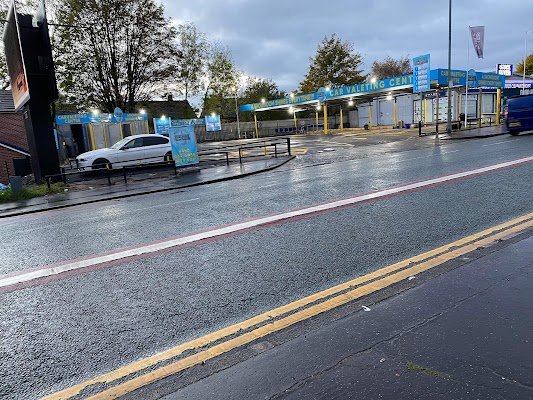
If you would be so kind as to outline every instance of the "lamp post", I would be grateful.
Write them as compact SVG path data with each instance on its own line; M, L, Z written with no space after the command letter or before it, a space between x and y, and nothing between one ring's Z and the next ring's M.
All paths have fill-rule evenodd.
M237 89L238 88L234 87L234 94L236 111L237 129L239 139L241 136L240 127L239 114L237 96Z
M525 35L524 57L523 62L523 75L522 94L525 95L525 80L526 70L527 50L527 34L531 32L533 32L533 30L526 30Z
M448 77L447 100L447 133L450 134L451 132L451 108L452 104L451 93L451 85L452 81L451 76L451 50L452 30L451 32L452 26L452 0L449 0L449 21L448 44L448 72L447 79ZM438 119L437 122L438 125Z

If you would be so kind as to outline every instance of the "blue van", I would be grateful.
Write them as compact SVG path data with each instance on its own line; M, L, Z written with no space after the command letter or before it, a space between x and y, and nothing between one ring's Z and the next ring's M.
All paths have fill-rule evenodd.
M506 125L508 130L511 135L518 135L520 132L525 131L533 130L533 95L524 95L520 96L515 96L508 99L506 110Z

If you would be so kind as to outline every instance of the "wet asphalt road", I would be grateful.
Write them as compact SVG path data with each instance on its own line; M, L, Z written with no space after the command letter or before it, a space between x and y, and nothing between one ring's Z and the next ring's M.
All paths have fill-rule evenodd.
M262 229L72 277L31 288L0 295L0 333L2 337L0 364L0 398L33 399L90 378L133 361L331 286L527 213L532 211L533 164L522 166L376 201ZM516 137L505 136L466 142L446 142L436 146L425 137L423 149L390 153L384 148L361 151L360 157L325 164L323 153L303 157L291 167L238 180L178 191L100 203L57 211L0 220L0 241L2 245L1 274L19 271L266 215L459 171L533 155L532 135Z
M533 237L528 237L423 283L409 290L372 306L367 312L360 309L351 312L346 317L314 329L280 345L274 346L276 338L268 338L255 346L262 346L262 353L196 382L163 398L166 400L297 399L331 400L368 399L393 399L402 400L419 399L454 400L490 399L494 400L529 399L533 397L533 343L531 333L533 329L531 293L533 282Z

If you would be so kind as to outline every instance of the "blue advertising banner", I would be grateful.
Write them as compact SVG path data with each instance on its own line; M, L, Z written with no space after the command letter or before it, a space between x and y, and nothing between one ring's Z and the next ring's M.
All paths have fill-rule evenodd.
M175 126L192 125L204 125L206 124L205 119L172 119L171 122L171 126Z
M84 124L93 123L112 122L116 123L121 122L146 121L147 120L147 116L143 114L122 114L122 118L119 122L114 114L103 113L95 115L91 113L81 113L77 114L57 115L56 118L56 124L61 125Z
M505 88L505 76L493 73L476 72L476 86L490 88ZM450 73L452 82L452 86L466 86L467 72L463 70L450 70ZM437 81L439 85L447 86L448 82L447 83L448 69L437 69L431 71L431 81Z
M194 130L194 125L182 125L184 126L169 127L169 135L171 143L173 159L176 166L182 166L196 164L199 162L196 140Z
M220 116L218 115L211 115L205 117L206 130L209 132L210 131L220 131L222 130Z
M153 120L154 126L154 130L156 134L167 135L169 134L169 129L171 126L171 118L169 117L164 117L160 118L154 118Z
M384 91L395 88L409 87L413 85L413 74L380 80L373 82L367 82L348 86L344 86L325 91L326 99L333 99L353 96L359 94ZM262 110L295 104L302 104L319 101L318 92L301 95L274 100L268 100L264 103L256 103L244 105L240 107L240 111L244 112L249 111Z
M430 90L430 54L426 54L413 58L413 93L425 92Z

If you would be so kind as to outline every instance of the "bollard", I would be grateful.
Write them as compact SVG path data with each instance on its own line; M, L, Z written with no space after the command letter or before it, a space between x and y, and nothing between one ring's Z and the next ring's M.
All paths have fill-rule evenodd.
M108 185L111 185L110 172L110 171L107 167L106 171L108 183Z
M242 149L243 148L239 147L239 161L242 165Z
M127 184L127 178L126 169L127 168L123 167L123 175L125 184Z
M277 143L274 143L275 157L276 159L277 157Z
M290 138L287 138L287 143L288 155L291 156L291 151L290 142Z
M422 123L420 120L418 123L419 136L422 136Z
M229 153L227 152L225 152L226 158L226 163L228 167L230 165L229 160Z

